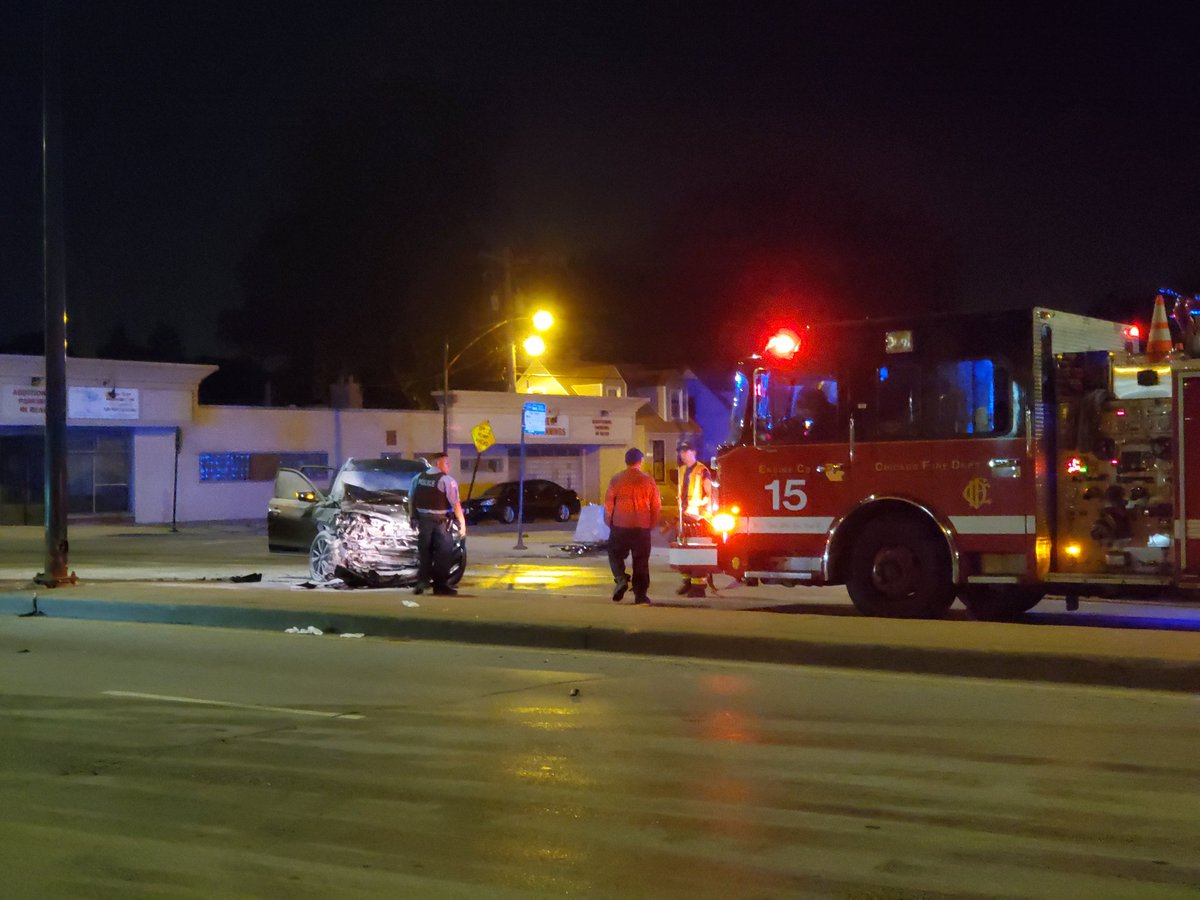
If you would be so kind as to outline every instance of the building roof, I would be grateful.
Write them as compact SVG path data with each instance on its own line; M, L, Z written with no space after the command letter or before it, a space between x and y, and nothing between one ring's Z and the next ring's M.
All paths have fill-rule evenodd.
M615 366L630 388L656 386L667 384L674 381L683 381L692 376L688 368L670 367L658 367L632 363L620 363Z

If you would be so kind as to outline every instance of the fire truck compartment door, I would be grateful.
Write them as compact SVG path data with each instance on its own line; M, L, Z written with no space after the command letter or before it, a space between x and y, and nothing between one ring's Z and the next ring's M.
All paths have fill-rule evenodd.
M1180 446L1178 452L1178 486L1182 508L1178 516L1183 522L1181 570L1189 576L1200 575L1200 373L1184 373L1181 378L1182 407L1178 423L1180 434Z

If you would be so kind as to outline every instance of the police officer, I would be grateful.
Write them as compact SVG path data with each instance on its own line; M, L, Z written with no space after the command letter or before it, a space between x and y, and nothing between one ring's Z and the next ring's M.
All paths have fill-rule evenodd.
M450 459L444 452L433 456L433 467L416 478L413 494L413 506L417 521L419 565L417 583L413 592L419 595L432 586L434 595L454 595L458 592L448 584L454 544L451 528L451 521L456 519L461 536L466 536L466 525L460 499L457 481L449 474Z
M678 503L682 513L682 525L685 535L703 533L702 521L712 517L712 478L710 469L697 459L697 442L687 438L680 440L677 448L680 461L678 472ZM711 576L685 574L676 593L700 598L706 595L706 586L711 586Z

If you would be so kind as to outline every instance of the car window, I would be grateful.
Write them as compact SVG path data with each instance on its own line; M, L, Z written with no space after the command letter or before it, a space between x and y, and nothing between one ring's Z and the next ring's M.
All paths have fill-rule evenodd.
M285 468L278 471L275 479L273 496L277 498L296 500L298 494L314 494L319 497L320 493L309 479L299 471Z
M426 469L418 462L406 460L369 460L349 460L338 474L330 491L331 497L339 501L346 497L348 491L354 493L356 499L365 499L368 494L389 495L386 499L394 501L398 495L407 495L411 490L414 479Z

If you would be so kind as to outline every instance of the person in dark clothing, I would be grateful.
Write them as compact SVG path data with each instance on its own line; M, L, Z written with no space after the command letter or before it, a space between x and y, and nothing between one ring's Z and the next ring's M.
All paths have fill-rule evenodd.
M416 478L413 494L413 509L417 521L419 562L418 580L413 593L420 594L431 587L435 595L454 595L458 592L448 584L454 540L450 530L452 521L456 521L461 535L466 536L466 524L460 500L457 481L449 475L450 463L449 457L445 453L434 456L432 468Z
M609 483L605 499L605 522L610 528L608 554L615 585L612 600L618 603L632 585L636 604L647 604L651 602L647 594L649 583L649 560L651 545L651 530L658 521L661 509L661 496L653 478L641 470L644 454L638 448L630 448L625 455L626 469L614 476ZM626 571L625 558L632 555L632 581Z

